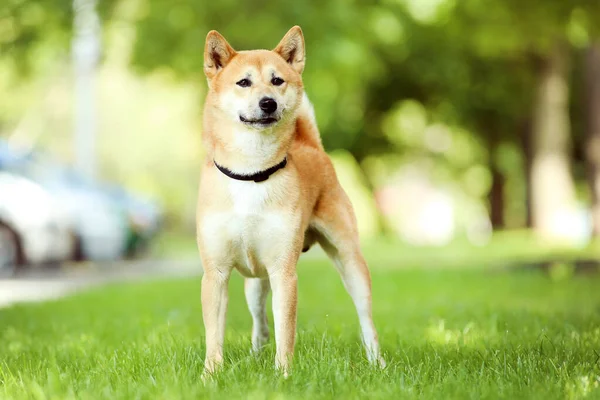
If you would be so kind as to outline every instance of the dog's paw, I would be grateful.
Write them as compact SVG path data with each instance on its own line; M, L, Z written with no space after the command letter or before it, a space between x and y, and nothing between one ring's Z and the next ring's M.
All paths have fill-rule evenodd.
M202 372L201 378L204 383L210 382L213 378L215 373L222 367L223 361L222 356L217 358L209 359L205 360L203 374Z
M375 363L374 361L375 366L376 366L381 369L385 369L387 367L387 363L386 362L382 356L378 356L376 359Z
M252 348L251 352L254 354L260 353L268 343L270 335L268 328L257 332L253 333L252 340Z
M289 378L291 374L290 369L287 365L286 367L276 365L275 368L276 372L284 379L288 379Z
M368 360L370 364L374 367L381 369L385 369L387 366L387 364L383 357L379 354L377 353L375 354L368 354Z
M213 380L213 373L208 371L206 369L202 372L201 376L201 380L205 385L211 383Z
M292 364L292 355L287 356L289 357L280 357L276 356L275 363L275 369L284 379L288 379L291 374Z

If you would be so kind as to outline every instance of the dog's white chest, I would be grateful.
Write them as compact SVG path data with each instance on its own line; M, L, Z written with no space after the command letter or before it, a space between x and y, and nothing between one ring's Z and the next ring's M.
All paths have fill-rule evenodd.
M228 185L229 190L233 205L233 212L239 216L250 215L260 215L269 210L265 210L269 195L268 190L268 184L258 184L251 182L231 180Z
M274 211L270 205L268 183L258 183L232 180L228 184L232 206L230 210L222 212L209 214L204 219L202 230L207 249L212 254L211 258L216 259L225 266L231 266L237 268L243 275L251 277L265 277L270 266L275 263L283 247L287 244L292 228L286 215L278 211Z

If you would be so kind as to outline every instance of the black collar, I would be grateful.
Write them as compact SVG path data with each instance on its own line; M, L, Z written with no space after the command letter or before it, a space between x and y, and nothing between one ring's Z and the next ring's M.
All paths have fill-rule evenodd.
M284 158L280 163L274 166L262 171L247 175L237 174L225 167L221 166L214 161L215 166L225 175L233 179L243 181L248 181L261 182L265 181L273 174L279 170L285 167L287 163L287 158Z

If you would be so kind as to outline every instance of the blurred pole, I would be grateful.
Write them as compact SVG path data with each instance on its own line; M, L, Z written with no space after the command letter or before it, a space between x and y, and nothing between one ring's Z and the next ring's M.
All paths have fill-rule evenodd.
M86 176L93 179L96 173L96 142L95 97L94 85L95 71L100 55L100 21L96 9L96 0L73 0L74 16L74 36L72 46L72 50L75 78L75 109L74 132L74 144L75 160L77 169Z

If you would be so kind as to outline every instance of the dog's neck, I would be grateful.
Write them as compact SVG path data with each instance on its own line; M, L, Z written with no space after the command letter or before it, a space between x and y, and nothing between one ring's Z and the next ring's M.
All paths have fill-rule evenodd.
M215 144L213 158L215 162L237 174L247 175L266 170L281 162L287 154L293 138L293 124L290 126L278 127L276 131L270 130L255 130L241 126L230 128L227 135L221 136L221 140L217 140Z

